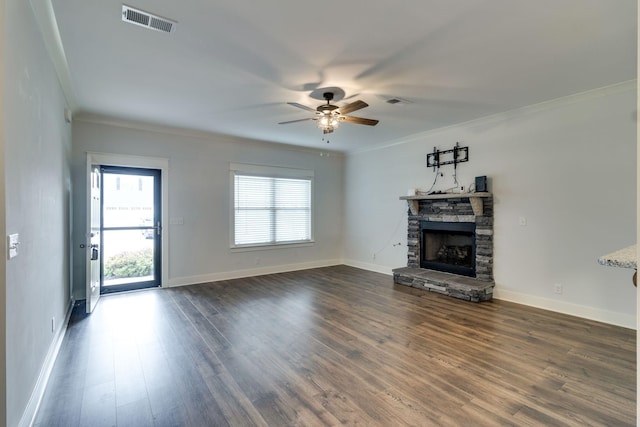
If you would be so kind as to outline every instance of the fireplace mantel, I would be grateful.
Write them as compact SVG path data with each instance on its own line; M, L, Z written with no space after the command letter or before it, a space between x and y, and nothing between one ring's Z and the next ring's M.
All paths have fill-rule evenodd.
M475 193L446 193L423 195L405 196L401 196L399 200L406 200L413 215L417 215L419 208L418 208L420 200L451 199L460 198L465 198L469 199L471 205L475 216L483 216L483 207L482 198L492 197L492 193L486 192L477 192Z

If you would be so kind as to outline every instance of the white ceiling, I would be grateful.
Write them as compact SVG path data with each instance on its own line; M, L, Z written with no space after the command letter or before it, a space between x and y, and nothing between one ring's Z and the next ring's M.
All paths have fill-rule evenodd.
M348 152L397 140L417 133L636 78L636 0L361 0L339 1L279 0L267 1L245 0L127 0L126 4L179 22L171 35L122 22L120 1L52 0L79 111L202 131L328 149L313 121L282 125L277 122L307 118L310 113L285 104L294 101L314 108L323 102L309 96L317 88L341 87L349 99L337 102L338 106L361 98L371 106L352 115L381 120L376 128L346 123L329 136L330 148ZM401 97L411 104L391 106L385 102L389 97Z

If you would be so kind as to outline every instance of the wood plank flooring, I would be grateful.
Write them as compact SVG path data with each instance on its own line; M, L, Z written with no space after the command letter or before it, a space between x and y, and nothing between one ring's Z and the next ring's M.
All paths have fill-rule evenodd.
M613 426L635 425L636 386L635 331L510 303L497 301L476 304L393 284L391 277L344 266L340 266L170 289L159 289L104 297L93 314L85 317L82 306L74 312L35 426L300 426L347 425L386 426L600 425Z

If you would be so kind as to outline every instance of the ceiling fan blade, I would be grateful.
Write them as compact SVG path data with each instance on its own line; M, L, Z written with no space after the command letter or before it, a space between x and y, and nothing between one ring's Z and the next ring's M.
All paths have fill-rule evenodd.
M363 101L359 100L354 102L338 108L341 114L347 114L354 111L364 108L368 106L368 104Z
M304 119L292 120L290 121L280 122L277 124L287 124L299 122L311 120L317 120L317 118L306 118Z
M378 125L379 121L380 120L369 119L357 117L347 116L343 116L343 120L346 122L357 124L372 126Z
M301 109L309 111L316 112L316 110L314 109L298 103L292 102L287 102L287 104Z

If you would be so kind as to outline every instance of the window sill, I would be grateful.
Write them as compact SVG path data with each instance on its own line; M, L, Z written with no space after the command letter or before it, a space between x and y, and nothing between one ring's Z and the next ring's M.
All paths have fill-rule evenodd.
M230 249L231 252L244 252L257 251L278 249L282 249L302 247L309 247L314 245L315 241L312 240L307 242L288 243L274 244L269 244L248 246L231 246Z

